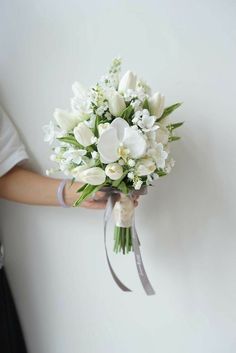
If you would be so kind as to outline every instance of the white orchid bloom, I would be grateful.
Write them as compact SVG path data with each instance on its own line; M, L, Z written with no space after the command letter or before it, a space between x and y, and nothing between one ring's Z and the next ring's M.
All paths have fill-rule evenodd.
M121 166L117 163L111 163L106 166L105 171L106 174L111 180L115 180L120 179L123 174L123 170L122 166Z
M107 130L109 127L110 129L110 123L101 123L103 124L99 124L98 127L99 136L101 136L103 132Z
M136 159L142 157L146 150L146 142L144 138L141 133L134 129L130 127L128 123L124 119L120 118L117 118L111 122L110 128L103 132L103 133L99 138L97 148L101 158L102 162L108 164L116 161L122 157L128 157Z
M136 87L137 77L133 72L129 71L127 71L121 79L119 84L118 91L121 93L123 93L129 89L130 89L134 90Z
M157 92L152 96L150 97L148 101L151 114L156 116L157 119L160 118L163 113L164 109L165 97L158 92Z
M93 140L95 136L94 135L92 131L85 123L81 122L74 129L74 134L75 138L81 145L85 147L89 146L94 143Z
M146 176L154 172L156 168L156 165L153 159L149 158L144 158L139 160L136 166L136 175L141 176Z
M54 125L52 121L49 121L51 122L47 125L45 125L42 127L44 134L44 141L49 143L50 146L53 142L55 135L55 130Z
M110 90L107 91L106 96L108 100L108 104L110 113L115 116L119 116L126 107L125 101L122 95L121 95L115 90L110 89Z
M64 110L58 109L56 109L54 113L54 117L57 123L61 129L68 132L69 131L73 130L75 126L79 123L80 119L80 118L78 115L78 114L68 112Z
M167 159L168 155L168 153L163 149L163 145L161 143L157 143L154 148L150 148L147 153L147 154L155 160L157 168L159 168L163 169L165 166L165 160Z

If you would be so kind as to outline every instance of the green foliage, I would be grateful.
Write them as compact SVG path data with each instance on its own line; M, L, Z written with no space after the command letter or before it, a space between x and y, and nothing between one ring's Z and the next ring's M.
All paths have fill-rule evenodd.
M157 118L157 122L159 122L169 115L175 110L183 104L181 103L178 103L174 104L170 106L165 108L163 113L161 117L158 120Z
M143 109L145 109L149 110L150 108L149 109L149 104L147 99L145 99L143 105Z
M132 117L134 113L134 109L130 104L129 106L125 108L123 112L121 113L121 117L126 120L129 121Z
M120 179L119 177L119 179L112 182L112 186L114 187L118 187L119 185L125 177L127 175L128 171L129 170L125 171L121 177Z
M97 138L99 135L98 130L99 120L100 122L100 117L98 116L96 116L94 130L94 134Z
M74 206L75 207L79 207L83 201L84 201L88 198L94 193L98 191L99 189L103 187L103 184L99 185L94 185L86 184L83 186L77 191L80 192L82 188L82 190L81 194L79 198L79 199L75 201Z
M180 127L185 123L183 122L177 122L179 123L174 123L167 125L168 130L172 132L174 130Z
M167 175L167 173L163 170L161 169L157 169L155 172L157 173L159 177L162 177Z
M127 194L128 194L129 190L124 181L122 181L117 187L117 189L121 191L122 193Z
M171 142L176 141L181 139L181 137L177 136L170 136L168 141Z
M60 141L65 142L80 148L82 148L84 147L80 144L78 142L75 138L74 136L69 135L67 136L63 136L65 137L56 138Z

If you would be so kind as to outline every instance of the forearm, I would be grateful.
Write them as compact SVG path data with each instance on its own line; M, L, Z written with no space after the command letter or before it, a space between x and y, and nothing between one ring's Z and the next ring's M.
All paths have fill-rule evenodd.
M59 184L61 181L58 179L49 178L24 169L19 167L14 167L12 170L2 177L0 179L0 197L8 200L28 204L35 205L58 206L59 204L57 198L57 191ZM67 205L71 206L74 202L80 196L76 192L82 184L78 183L74 183L71 187L70 182L68 182L64 190L64 199Z

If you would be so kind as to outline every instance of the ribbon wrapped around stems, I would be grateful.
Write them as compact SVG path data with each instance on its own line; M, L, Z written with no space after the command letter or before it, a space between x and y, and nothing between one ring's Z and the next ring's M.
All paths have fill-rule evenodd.
M139 277L143 287L147 295L154 295L155 292L149 280L145 270L141 255L140 248L140 243L136 229L135 225L134 206L133 200L134 196L143 195L147 193L147 189L148 188L144 187L139 190L135 190L126 195L122 193L118 190L114 188L110 187L106 187L101 190L107 192L109 195L106 207L104 214L104 243L106 256L109 268L112 276L114 280L120 289L126 292L132 292L132 290L125 286L117 276L113 269L109 258L106 241L107 239L107 225L114 209L115 221L117 226L122 227L131 227L132 246L135 258L135 261ZM117 201L117 194L120 194L120 200Z

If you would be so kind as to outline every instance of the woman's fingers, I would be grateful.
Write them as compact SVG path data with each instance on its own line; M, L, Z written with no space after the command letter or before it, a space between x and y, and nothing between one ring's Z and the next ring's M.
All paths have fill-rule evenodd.
M81 206L86 208L93 209L103 209L107 206L106 205L109 195L108 193L100 191L97 192L81 204ZM136 206L137 208L138 204L139 195L134 195L133 200L135 208ZM119 201L120 197L120 194L118 193L114 195L116 201Z
M105 200L101 201L87 200L88 201L84 201L81 205L82 207L90 209L104 209L106 206L107 201Z

